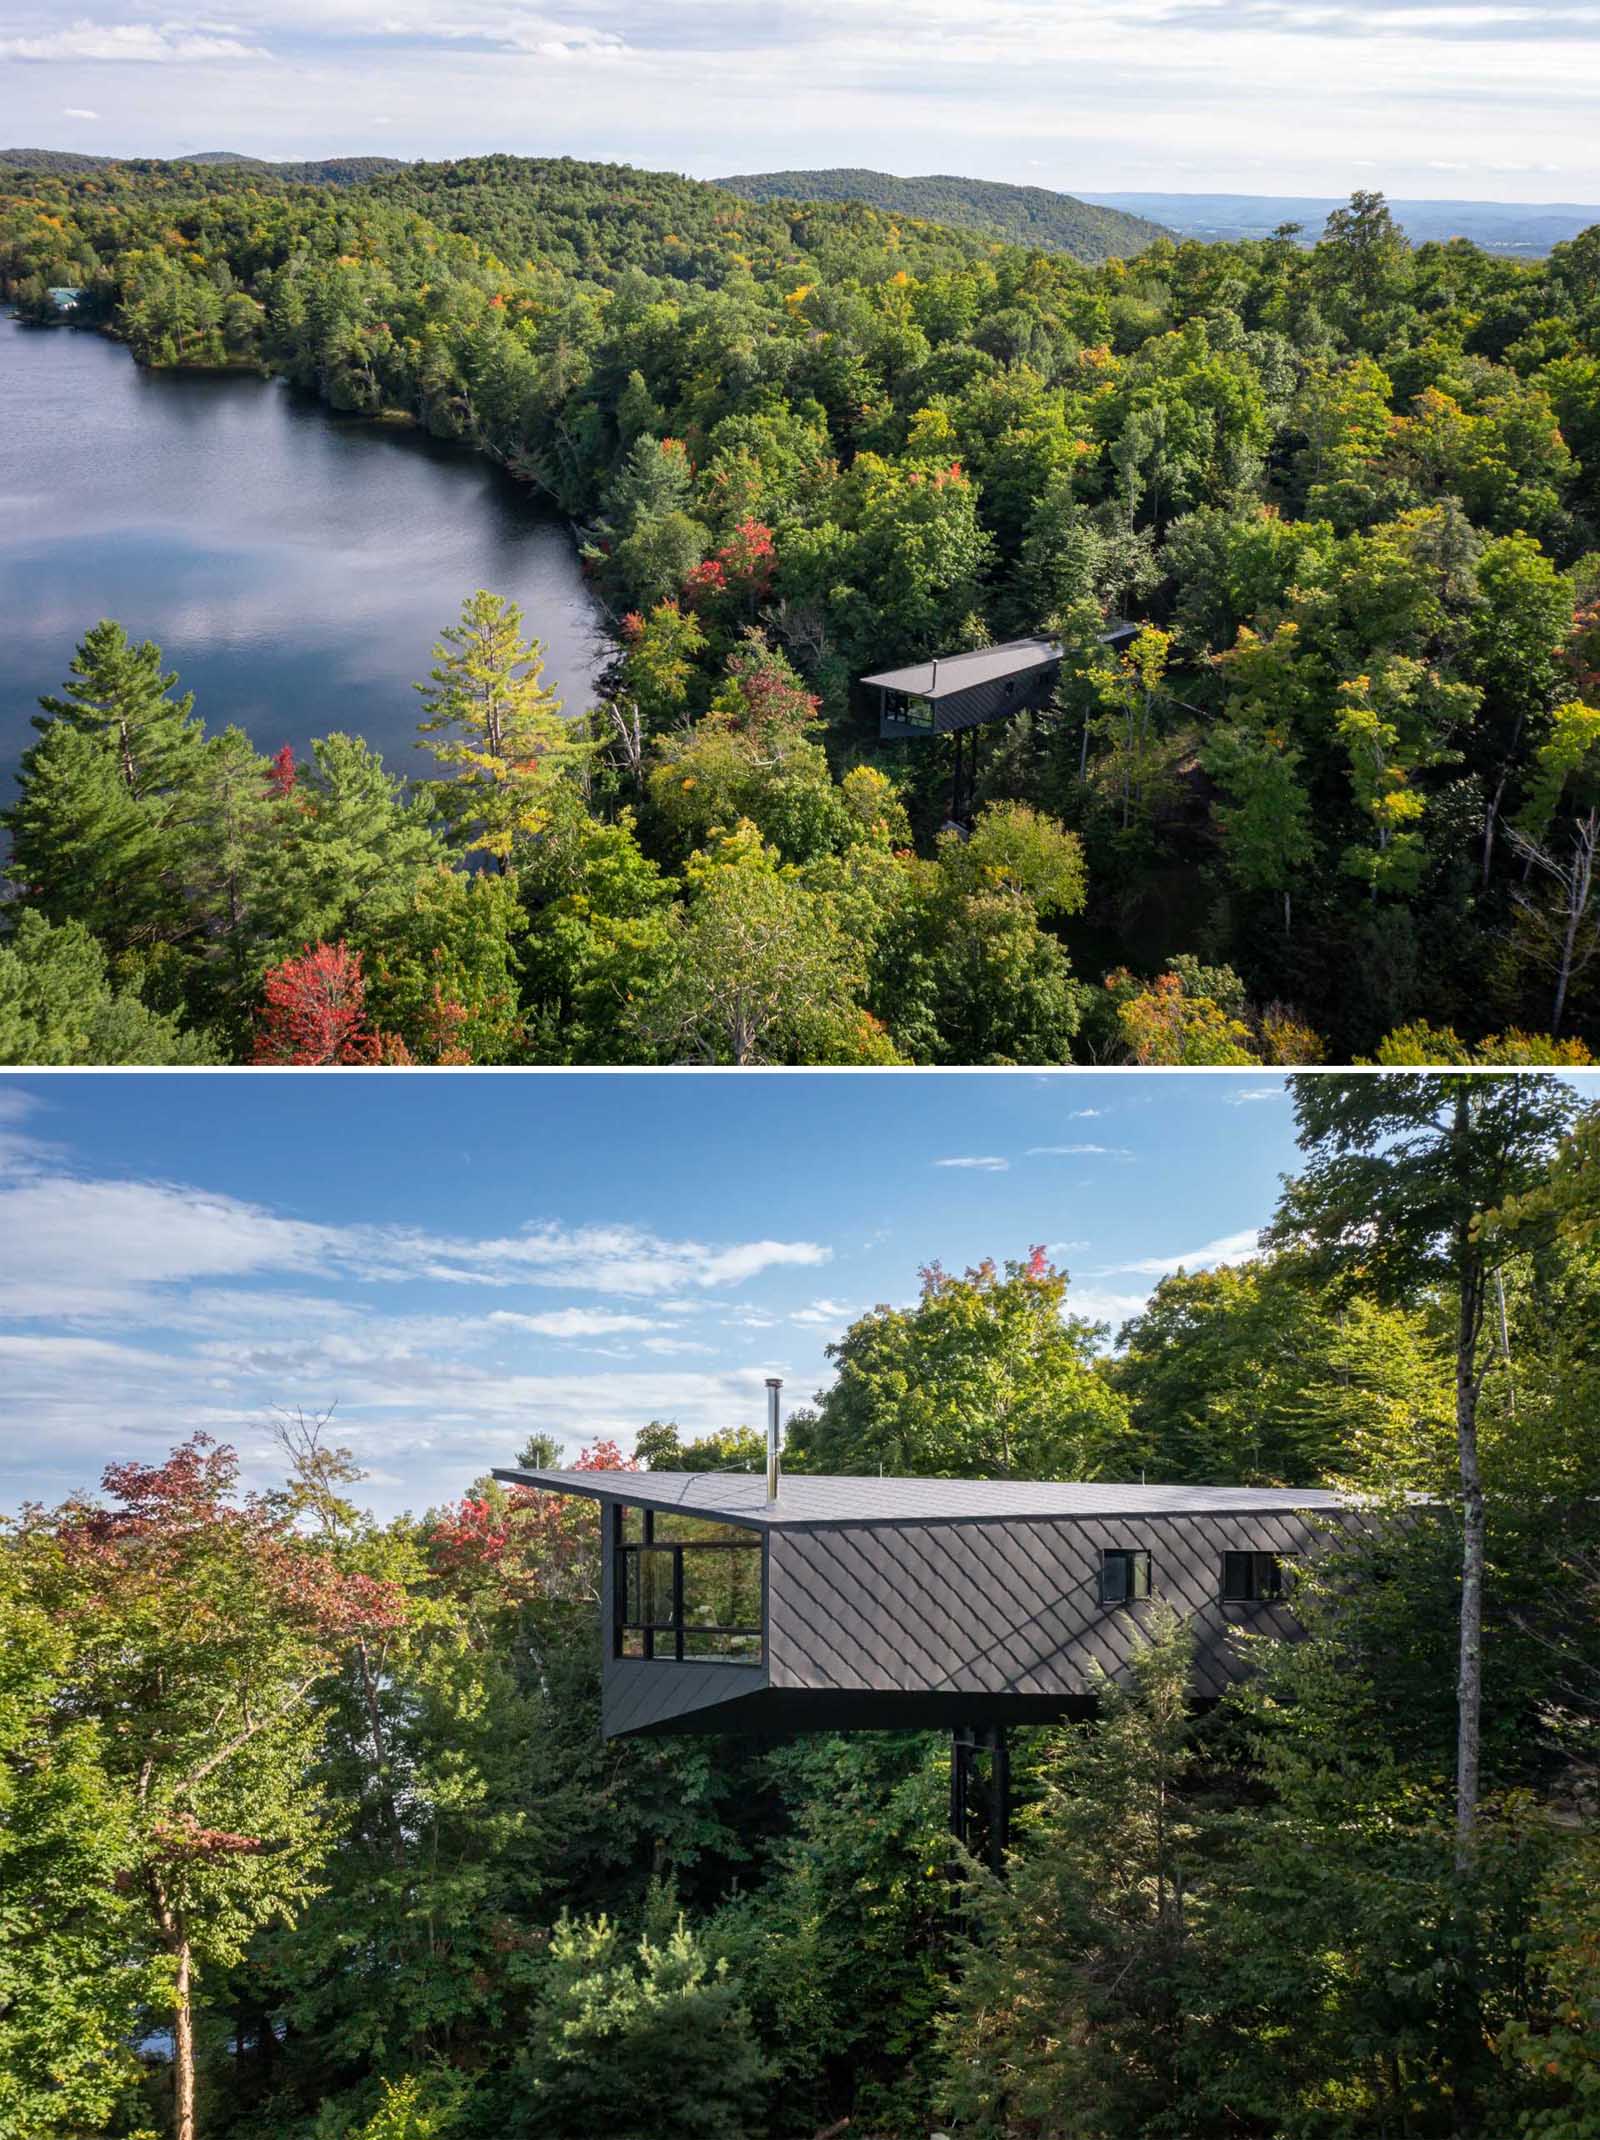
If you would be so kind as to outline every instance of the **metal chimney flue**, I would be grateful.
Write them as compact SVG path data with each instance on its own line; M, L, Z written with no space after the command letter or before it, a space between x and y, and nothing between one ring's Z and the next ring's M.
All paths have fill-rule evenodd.
M779 1495L780 1465L780 1395L782 1387L781 1378L769 1377L766 1381L768 1396L767 1479L766 1498L769 1505L777 1502Z

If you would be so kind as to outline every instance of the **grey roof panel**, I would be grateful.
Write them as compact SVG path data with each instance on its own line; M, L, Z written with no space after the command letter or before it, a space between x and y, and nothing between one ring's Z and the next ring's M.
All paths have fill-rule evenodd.
M1058 641L1044 637L1031 637L968 652L950 655L861 678L864 684L884 687L935 700L1008 676L1021 674L1059 660L1062 650Z
M668 1509L757 1526L921 1523L1016 1518L1090 1519L1106 1516L1190 1516L1344 1509L1348 1498L1320 1488L1267 1489L1102 1482L989 1480L785 1474L776 1504L767 1503L764 1474L500 1469L496 1478L546 1491Z
M1049 636L1034 635L967 652L951 654L860 678L862 684L890 689L935 701L1009 677L1025 674L1061 659L1061 642ZM1120 619L1112 621L1101 635L1101 644L1112 644L1133 636L1140 627Z

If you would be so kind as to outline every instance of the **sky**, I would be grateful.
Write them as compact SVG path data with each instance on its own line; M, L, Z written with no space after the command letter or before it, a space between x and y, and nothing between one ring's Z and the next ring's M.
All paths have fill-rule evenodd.
M1600 85L1600 4L1595 0L982 0L451 0L212 0L192 14L153 0L0 0L0 143L167 156L215 147L278 158L358 153L443 156L495 150L612 159L708 177L746 170L850 164L910 173L939 171L1061 188L1335 194L1376 186L1395 196L1584 202L1600 199L1595 101Z
M693 1432L764 1421L764 1378L783 1376L785 1408L810 1401L831 1375L824 1348L867 1307L915 1300L920 1266L1024 1258L1040 1242L1071 1275L1068 1310L1115 1326L1138 1311L1162 1273L1248 1257L1295 1157L1292 1106L1276 1073L1160 1073L495 1075L0 1075L0 1510L94 1486L109 1462L154 1461L197 1428L235 1445L254 1484L275 1477L272 1422L281 1409L335 1410L336 1434L368 1469L365 1499L383 1513L438 1506L541 1430L563 1437L567 1459L596 1437L630 1438L654 1416Z

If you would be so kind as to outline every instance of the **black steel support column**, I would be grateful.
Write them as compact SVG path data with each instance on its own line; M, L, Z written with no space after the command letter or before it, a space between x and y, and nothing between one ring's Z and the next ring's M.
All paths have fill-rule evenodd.
M972 1727L956 1726L952 1732L950 1783L950 1827L953 1838L964 1846L968 1841L970 1822L970 1788L975 1736Z
M974 726L953 730L952 737L954 760L949 815L950 821L964 830L970 830L974 816L978 749L978 729Z
M989 1859L993 1871L1003 1875L1010 1838L1010 1761L1007 1726L1000 1724L991 1729L990 1812Z
M980 1755L988 1757L987 1817L983 1824L983 1854L994 1873L1003 1876L1010 1833L1010 1763L1007 1731L1005 1725L977 1726L957 1726L952 1733L950 1788L950 1827L953 1838L965 1847L972 1841L975 1779Z

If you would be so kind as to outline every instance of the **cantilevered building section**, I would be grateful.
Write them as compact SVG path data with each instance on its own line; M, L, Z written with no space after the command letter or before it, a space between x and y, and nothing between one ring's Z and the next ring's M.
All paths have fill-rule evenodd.
M597 1499L603 1510L603 1725L606 1734L928 1727L991 1730L1089 1711L1097 1668L1122 1677L1157 1600L1167 1600L1196 1631L1195 1697L1213 1700L1247 1669L1236 1636L1248 1629L1290 1639L1301 1631L1292 1609L1291 1566L1356 1542L1376 1519L1327 1490L788 1475L777 1483L775 1497L759 1474L498 1471L508 1483Z
M911 739L958 732L1048 704L1059 674L1062 646L1048 636L1033 636L970 652L947 655L861 678L863 686L877 693L880 739ZM1103 634L1100 643L1121 648L1137 636L1140 626L1120 622Z

